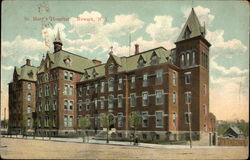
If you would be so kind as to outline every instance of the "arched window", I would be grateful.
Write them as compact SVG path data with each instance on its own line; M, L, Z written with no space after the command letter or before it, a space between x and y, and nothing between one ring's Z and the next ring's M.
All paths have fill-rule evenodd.
M28 93L27 100L30 101L31 101L32 97L30 93Z
M181 57L181 66L184 66L184 54L182 54Z
M188 67L190 64L190 55L191 54L187 53L187 57L186 64Z
M188 26L187 25L184 35L185 40L186 39L190 38L191 32Z
M195 61L195 52L193 50L192 55L192 63L194 66L196 62Z
M110 74L114 73L115 67L116 66L112 63L108 66L108 70L109 74Z
M32 88L31 83L28 83L28 87L27 85L28 90L31 90Z

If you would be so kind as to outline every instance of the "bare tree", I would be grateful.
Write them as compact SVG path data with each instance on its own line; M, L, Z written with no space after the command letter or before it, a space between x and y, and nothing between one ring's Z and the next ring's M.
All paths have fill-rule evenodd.
M134 145L136 145L136 141L138 141L136 133L136 131L141 124L142 122L142 117L140 113L138 112L132 112L129 117L129 123L131 128L134 132Z
M82 135L83 141L84 143L85 140L85 135L88 136L87 132L86 134L86 129L88 129L90 127L91 123L88 117L81 117L79 121L80 124L79 129L80 127L83 131L84 129L83 137Z

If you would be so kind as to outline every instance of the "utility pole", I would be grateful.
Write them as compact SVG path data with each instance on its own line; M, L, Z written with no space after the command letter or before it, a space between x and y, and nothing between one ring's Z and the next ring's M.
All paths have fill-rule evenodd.
M189 126L189 132L190 144L190 148L192 148L192 135L191 131L192 133L191 128L191 117L190 106L190 102L187 103L188 107L188 118L189 124L188 122Z

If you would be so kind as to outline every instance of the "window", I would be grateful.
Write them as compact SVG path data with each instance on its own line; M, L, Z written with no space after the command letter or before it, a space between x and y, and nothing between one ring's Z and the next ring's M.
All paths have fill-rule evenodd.
M203 113L206 114L207 113L207 109L206 104L203 104Z
M82 89L81 85L78 89L79 93L78 91L78 96L81 97L82 95Z
M42 88L40 86L39 91L39 97L43 96L42 95Z
M70 80L73 80L74 79L74 75L73 72L70 72Z
M49 85L46 85L46 96L49 96L50 91L49 93L50 89Z
M184 38L186 39L190 38L191 32L188 26L187 27L184 34Z
M173 115L172 119L173 117L173 124L176 128L177 120L177 115L174 111Z
M28 106L27 109L27 113L31 113L32 111L31 110L31 106Z
M191 72L186 72L185 75L185 84L190 84L191 82Z
M204 84L203 87L203 94L205 97L206 94L206 89L207 91L206 86L206 84Z
M118 116L118 127L122 127L123 125L123 113L118 113L117 118Z
M74 91L73 86L70 86L69 91L69 95L73 95Z
M142 98L143 106L148 106L149 101L148 96L148 92L143 92L142 94Z
M162 82L163 76L162 78L163 71L161 70L157 70L156 73L156 83L162 83Z
M189 66L190 64L190 55L191 54L187 53L187 60L186 65Z
M118 95L118 108L122 108L123 106L123 95Z
M44 126L47 127L49 126L49 122L48 124L49 120L49 117L46 116L44 120Z
M195 52L193 50L192 55L192 64L195 65L196 64L195 59Z
M90 93L90 85L87 85L86 90L86 95L89 95Z
M109 95L108 100L108 108L113 108L113 107L114 96L113 95Z
M101 92L104 92L105 88L105 82L103 80L101 83Z
M174 70L173 72L173 85L176 86L177 80L177 74Z
M191 121L191 113L189 114L190 113L186 112L184 114L185 123L188 124L189 122L189 117ZM189 116L190 115L190 118Z
M98 83L95 83L95 93L98 93Z
M64 88L64 93L63 91L64 95L68 95L68 85L65 85Z
M64 115L64 127L68 127L68 116L66 115Z
M73 110L73 101L70 101L69 106L69 110Z
M142 112L142 125L143 127L147 127L148 125L148 112L144 111L146 112Z
M182 54L181 57L181 66L184 66L184 54Z
M55 100L53 100L53 109L55 112L57 105L57 101Z
M158 59L157 55L153 55L151 59L151 64L154 65L158 64Z
M68 72L66 71L65 70L64 75L65 80L69 79L68 78Z
M29 117L27 120L27 126L30 127L31 127L31 119Z
M136 95L137 94L134 93L130 94L130 105L131 107L135 107L136 105Z
M162 127L163 125L163 112L161 111L157 111L155 112L156 116L156 127Z
M96 99L94 99L94 108L97 109L98 107L98 100Z
M114 79L112 78L110 78L108 82L108 90L110 91L114 91Z
M32 88L31 83L28 83L27 88L29 90L33 89Z
M73 116L69 116L68 127L72 127L73 125Z
M108 70L109 74L113 74L115 69L115 65L112 63L108 66Z
M132 89L135 88L135 84L136 86L135 81L135 76L132 76L131 79L131 87Z
M67 110L68 108L68 100L64 100L64 109Z
M89 110L90 108L90 100L88 98L86 101L86 110Z
M100 108L103 109L104 109L104 104L105 100L104 102L105 98L103 97L101 97L100 100L101 101Z
M124 89L123 88L123 82L122 78L119 78L118 86L118 90Z
M57 93L57 85L55 84L54 86L53 95L56 95Z
M145 73L143 75L143 86L148 86L148 75L149 74Z
M191 92L185 92L185 102L186 104L190 104L192 100L192 97Z
M139 58L141 59L138 61L138 67L140 68L144 67L144 62L143 58Z
M82 109L82 100L79 100L78 103L78 110L81 111Z
M177 100L177 97L176 92L173 92L173 104L176 104Z
M31 94L29 93L28 92L27 100L30 102L32 98Z
M157 90L156 93L156 103L155 101L156 105L164 104L163 103L163 90Z

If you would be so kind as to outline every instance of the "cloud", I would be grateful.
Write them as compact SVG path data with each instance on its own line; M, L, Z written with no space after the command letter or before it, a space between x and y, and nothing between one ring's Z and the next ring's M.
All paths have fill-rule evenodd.
M12 66L6 66L2 64L1 67L3 70L13 70L15 68Z
M228 75L233 74L240 75L248 73L250 71L247 69L241 69L235 66L231 67L228 69L227 69L224 67L218 64L215 60L215 58L219 57L217 56L215 56L210 59L210 64L211 68L219 71L224 75Z

